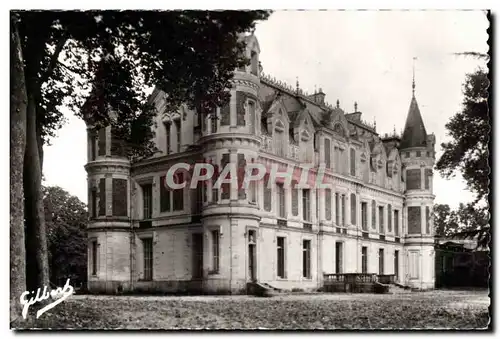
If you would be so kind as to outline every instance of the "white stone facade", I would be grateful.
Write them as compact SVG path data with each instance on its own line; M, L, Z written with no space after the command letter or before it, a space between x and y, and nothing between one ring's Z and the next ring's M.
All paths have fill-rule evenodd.
M374 127L362 121L360 112L347 113L338 106L325 105L323 92L308 95L263 75L258 65L259 45L254 35L247 38L247 52L251 62L247 69L236 70L229 105L216 110L216 121L183 107L177 112L162 112L164 93L155 89L152 99L158 109L155 143L159 151L153 158L132 164L111 151L111 132L109 128L97 134L89 133L88 173L90 214L88 279L90 291L112 293L126 290L174 292L189 290L211 293L244 293L246 283L255 280L268 283L278 288L311 290L321 287L324 273L358 273L396 274L398 283L416 288L428 289L434 287L433 225L427 214L433 205L432 176L428 175L434 163L434 140L431 134L426 147L399 149L401 138L395 135L380 137ZM313 186L307 192L273 183L270 193L261 181L255 187L243 190L237 188L193 190L187 188L179 192L162 190L162 177L172 165L180 162L209 161L218 165L229 163L244 164L249 162L313 167L326 166L325 177L333 184L330 192ZM411 221L409 234L408 206L420 208L420 222ZM412 189L407 188L408 169L421 170L421 175L411 172ZM414 177L420 177L421 183L415 186ZM411 216L418 214L410 208Z

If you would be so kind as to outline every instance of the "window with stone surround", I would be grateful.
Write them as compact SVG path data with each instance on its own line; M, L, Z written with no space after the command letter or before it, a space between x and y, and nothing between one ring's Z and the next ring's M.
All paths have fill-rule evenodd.
M384 222L384 208L383 206L379 206L378 208L379 220L379 231L382 235L383 234L385 233Z
M356 174L356 152L354 148L351 148L350 151L350 174L351 176L355 176Z
M394 210L394 226L395 236L399 236L399 210Z
M291 196L292 194L292 215L294 216L298 216L298 198L299 192L298 188L294 187L292 187Z
M311 240L303 240L303 277L307 279L311 279Z
M151 281L153 277L153 239L151 238L143 238L142 241L143 249L144 269L143 276L143 280L147 281Z
M286 218L285 196L285 190L283 184L279 183L276 185L277 193L278 215L279 218Z
M143 213L142 219L148 220L147 219L152 219L152 200L153 202L152 195L152 186L151 182L146 184L142 184L141 187L142 191Z
M331 168L331 143L330 139L325 138L324 143L324 148L325 166L327 169Z
M304 189L303 188L302 193L303 213L303 220L307 221L311 221L310 204L310 193L311 193L310 189Z
M264 210L268 212L269 212L272 210L272 206L271 202L272 198L272 191L270 187L269 186L269 178L267 175L263 183L263 188L264 198L263 196Z
M277 237L277 277L283 279L286 277L285 274L285 237Z
M217 228L217 230L212 230L211 232L212 248L212 269L210 273L214 274L215 273L219 273L220 255L220 232Z
M98 156L105 156L106 154L106 127L102 128L98 131Z
M387 212L388 218L387 220L388 232L392 232L392 216L393 218L392 211L392 205L390 204L389 203Z
M357 208L356 195L353 193L352 192L350 197L351 209L351 224L355 226L357 225Z
M184 189L182 188L178 188L180 189L175 189L172 191L173 211L182 211L184 208ZM184 176L182 172L179 172L174 175L174 179L177 184L181 184L184 180Z
M127 183L127 179L112 178L112 216L128 216L128 196Z
M106 214L106 180L105 178L101 178L99 181L99 211L98 215L101 216L105 216Z
M420 206L409 206L408 209L408 234L419 234L422 232L421 225L421 210Z
M171 210L171 190L169 190L166 186L166 175L160 178L160 212L170 212Z
M181 123L180 119L174 121L176 128L176 136L177 152L181 152L181 137L182 133L181 128Z
M332 193L331 189L327 188L326 190L325 188L325 216L326 220L331 220L332 218L332 212L331 208L332 198Z
M340 202L339 193L335 193L335 222L338 227L340 224Z
M362 249L362 272L360 273L367 273L368 269L367 260L368 262L368 248L365 246L363 246Z
M97 240L92 240L91 243L91 255L92 271L92 275L95 276L97 275L98 269L98 245Z
M341 199L342 209L341 207L342 213L342 226L345 226L345 222L346 210L346 195L344 194L342 194Z
M375 200L372 200L372 229L375 229L376 227L376 214L377 210L376 208L376 204Z
M367 217L367 213L368 205L366 202L362 202L361 205L361 222L362 230L364 231L368 231Z
M171 152L171 135L170 131L171 123L169 122L165 122L164 125L165 132L166 148L166 153L168 156Z
M336 242L335 245L335 273L339 274L342 273L343 273L343 242Z

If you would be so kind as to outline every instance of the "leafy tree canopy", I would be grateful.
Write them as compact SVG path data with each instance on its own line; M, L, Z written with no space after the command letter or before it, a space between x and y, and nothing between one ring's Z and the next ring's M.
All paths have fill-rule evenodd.
M85 281L87 274L87 240L86 229L88 216L86 205L77 198L58 186L43 187L44 199L43 198L47 233L47 238L49 254L49 265L51 282L57 284L63 282L68 278L74 281Z
M145 154L150 153L152 147L150 130L155 112L147 101L144 89L156 87L167 93L166 101L167 109L174 109L183 103L204 112L208 112L226 102L234 69L249 63L243 53L244 45L241 35L255 27L256 20L266 20L270 13L265 11L120 11L44 12L16 12L25 59L28 96L33 95L37 102L37 116L42 140L46 142L65 121L59 107L64 104L97 128L112 124L116 134L125 140L132 150ZM109 111L116 113L116 120L111 120Z
M441 143L444 152L435 167L447 178L454 176L459 171L466 181L469 188L478 195L476 202L486 197L488 192L490 167L489 169L488 158L489 153L488 146L491 128L488 113L488 94L489 82L487 74L484 70L480 69L474 73L467 75L463 88L464 99L462 111L455 114L446 125L446 129L453 140L451 142Z

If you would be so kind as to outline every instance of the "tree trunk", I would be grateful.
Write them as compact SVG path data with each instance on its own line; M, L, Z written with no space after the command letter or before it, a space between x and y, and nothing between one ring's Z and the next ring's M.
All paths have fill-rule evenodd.
M24 216L23 171L23 167L26 143L26 117L27 99L22 50L15 16L11 16L10 81L11 92L10 103L10 269L11 273L10 278L10 322L21 316L20 296L26 289L25 247Z
M26 271L27 287L31 290L35 290L39 287L49 286L48 252L47 248L46 230L43 201L43 193L41 187L42 171L40 159L37 131L37 127L36 102L34 92L36 91L28 85L27 128L26 150L24 165L25 218L26 222Z

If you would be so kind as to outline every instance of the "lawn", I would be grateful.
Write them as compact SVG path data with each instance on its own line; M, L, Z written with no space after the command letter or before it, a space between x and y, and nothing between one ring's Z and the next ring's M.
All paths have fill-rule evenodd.
M26 328L79 329L290 329L475 329L486 328L489 323L488 309L490 302L487 291L433 291L386 295L364 294L319 294L278 296L270 298L260 298L248 296L186 296L182 297L158 296L104 296L74 295L44 314L38 320L31 314L23 324L16 325ZM33 313L38 309L37 305L32 305Z

